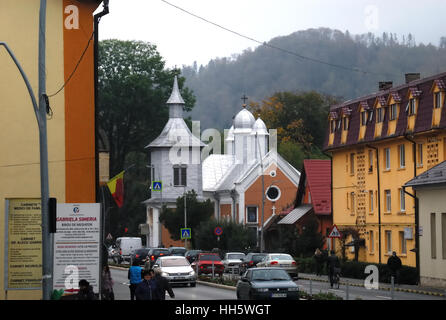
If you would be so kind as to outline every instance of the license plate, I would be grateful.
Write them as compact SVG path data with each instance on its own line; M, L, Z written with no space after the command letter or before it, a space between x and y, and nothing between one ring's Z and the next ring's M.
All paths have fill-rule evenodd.
M186 278L184 277L174 277L175 280L183 280Z
M273 293L272 296L274 298L286 298L287 296L287 294L285 293Z

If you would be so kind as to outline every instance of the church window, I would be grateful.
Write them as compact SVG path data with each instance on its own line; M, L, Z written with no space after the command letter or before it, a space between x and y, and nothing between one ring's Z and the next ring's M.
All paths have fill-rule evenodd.
M247 223L257 223L257 207L255 206L248 206L247 209Z
M176 166L173 168L174 172L174 186L186 186L187 184L187 167L185 166Z

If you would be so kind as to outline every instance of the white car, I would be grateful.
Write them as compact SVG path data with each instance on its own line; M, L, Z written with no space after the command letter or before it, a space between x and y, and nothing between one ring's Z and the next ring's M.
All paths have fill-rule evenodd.
M244 253L236 252L229 252L224 255L224 259L222 261L224 268L225 272L234 273L239 273L239 269L243 259L245 258L245 254Z
M287 254L279 253L274 253L272 254L267 254L261 262L257 263L257 267L276 267L281 268L288 272L293 278L298 279L298 267L296 262L291 255Z
M171 284L188 284L192 287L195 287L197 278L196 272L192 268L189 262L185 257L181 256L164 256L158 258L153 266L153 269L161 269L161 275L167 279L168 279Z

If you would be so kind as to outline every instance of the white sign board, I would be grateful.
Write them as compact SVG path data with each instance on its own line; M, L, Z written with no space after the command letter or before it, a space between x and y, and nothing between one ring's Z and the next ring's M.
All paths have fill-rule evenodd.
M85 278L93 287L95 293L99 293L100 273L100 203L83 203L81 204L57 204L57 231L54 237L54 271L53 288L57 290L63 289L65 294L75 293L79 290L78 281Z
M412 230L414 230L410 227L405 227L404 230L404 239L411 240L413 239L413 234Z
M327 236L330 238L341 238L341 234L340 234L339 230L336 225L333 225L333 227L329 235Z

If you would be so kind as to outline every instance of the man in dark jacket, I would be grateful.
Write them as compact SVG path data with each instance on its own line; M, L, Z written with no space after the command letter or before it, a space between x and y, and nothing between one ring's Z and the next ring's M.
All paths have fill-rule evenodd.
M333 288L334 281L334 277L339 270L340 268L340 263L339 258L338 258L333 250L330 251L330 255L327 259L327 267L329 275L330 283L331 288Z
M79 291L76 297L77 300L96 300L96 297L94 293L93 288L89 283L87 280L83 279L79 281Z
M165 300L165 298L166 290L171 298L175 298L175 295L169 282L166 278L161 275L161 270L159 269L155 269L153 278L156 282L157 288L157 294L156 299L159 300Z
M387 265L390 270L391 276L394 277L395 281L394 283L397 284L399 284L399 270L400 270L402 266L401 259L397 256L395 251L393 251L391 258L390 256L387 262Z
M135 292L136 300L160 300L158 299L157 298L157 286L156 281L152 279L151 271L145 270L143 272L143 279L138 285L136 288Z

